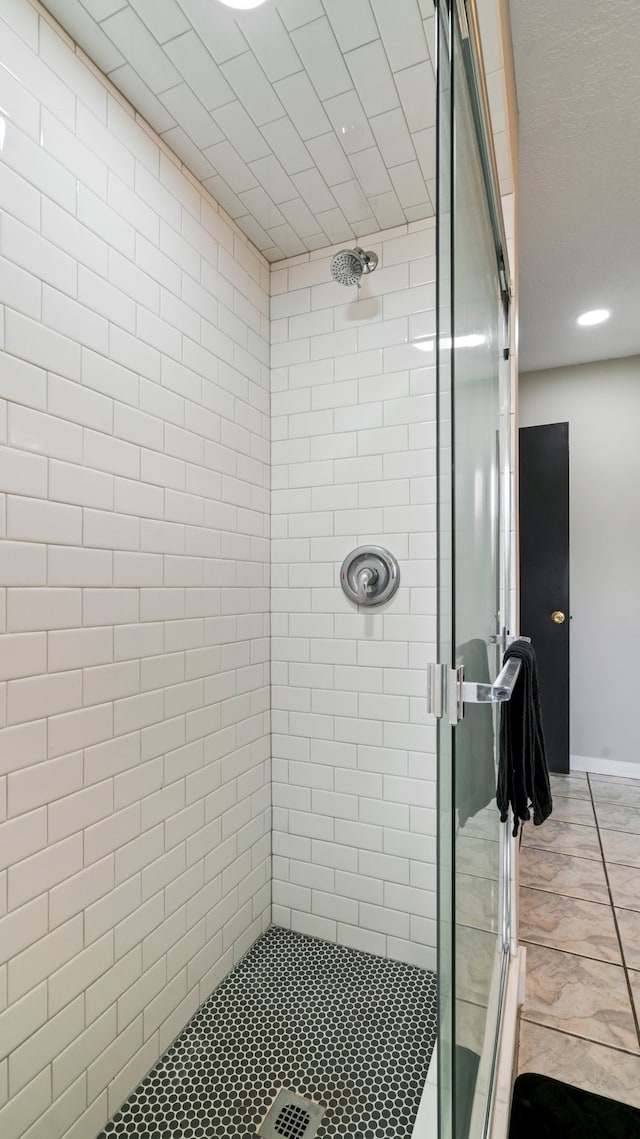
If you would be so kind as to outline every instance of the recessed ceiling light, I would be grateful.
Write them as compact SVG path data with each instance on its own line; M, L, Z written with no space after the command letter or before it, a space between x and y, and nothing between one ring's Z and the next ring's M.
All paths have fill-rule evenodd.
M237 9L241 9L245 10L255 8L266 1L264 0L221 0L221 2L230 7Z
M577 323L582 326L596 325L605 321L610 317L610 311L605 309L596 309L585 312L577 318Z

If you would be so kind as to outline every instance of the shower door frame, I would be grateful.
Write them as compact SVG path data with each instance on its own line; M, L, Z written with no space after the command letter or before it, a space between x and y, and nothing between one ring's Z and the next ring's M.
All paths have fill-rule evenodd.
M512 434L511 291L506 238L501 209L498 177L475 0L434 0L436 15L438 115L437 126L438 175L437 230L437 268L438 476L438 644L441 640L442 510L449 507L440 501L443 442L443 408L453 399L455 343L453 334L454 294L453 253L455 236L453 139L456 83L464 82L470 99L496 256L496 276L502 301L502 333L503 357L499 366L500 411L499 432L499 611L501 615L495 641L504 650L513 620L511 601L513 584L512 543ZM490 1133L510 962L517 950L514 863L517 855L508 822L499 828L499 924L497 940L502 956L494 973L488 1000L484 1040L468 1133L474 1139L484 1139ZM441 866L442 847L453 840L441 807L443 799L439 797L438 824L438 973L440 989L440 1024L438 1054L438 1139L468 1139L454 1131L456 1084L453 1046L447 1056L445 1042L455 1040L455 968L445 954L455 946L456 912L452 867ZM438 783L446 770L452 731L445 720L438 720ZM454 63L453 42L457 34L464 43L464 67L458 75L458 61ZM449 149L451 183L443 187L441 157L445 147ZM445 245L451 279L442 280ZM445 104L449 113L449 122L441 121ZM455 485L452 459L451 488ZM442 934L449 929L447 945ZM443 299L446 286L450 297ZM447 993L447 977L452 981Z

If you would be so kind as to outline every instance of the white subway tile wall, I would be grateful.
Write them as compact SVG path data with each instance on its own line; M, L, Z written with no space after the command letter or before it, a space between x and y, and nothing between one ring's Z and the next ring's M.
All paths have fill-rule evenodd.
M0 601L0 1128L3 1139L92 1139L225 973L270 921L269 660L269 270L263 258L163 145L31 0L3 0L0 12L2 174L0 178Z
M425 709L426 664L436 656L435 226L430 220L379 233L361 242L379 255L379 266L357 292L332 282L329 270L332 248L278 263L271 271L272 359L272 579L273 919L279 924L352 947L435 968L436 926L436 797L435 726ZM393 600L380 609L357 610L338 585L340 564L351 549L367 542L387 546L400 562L401 585Z
M279 0L249 14L210 0L161 0L44 0L46 5L200 179L270 261L321 248L334 241L347 241L370 230L432 216L435 199L435 56L433 3L424 0L326 0ZM119 184L107 201L130 217L130 198ZM101 171L96 165L90 189L99 195ZM27 105L22 112L28 120L34 109Z

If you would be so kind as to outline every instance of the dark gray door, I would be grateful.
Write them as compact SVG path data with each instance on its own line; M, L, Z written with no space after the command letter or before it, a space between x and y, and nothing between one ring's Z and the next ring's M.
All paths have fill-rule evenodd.
M520 429L520 485L519 500L520 522L520 627L522 634L531 637L538 660L544 729L550 769L559 773L568 773L570 752L569 717L569 427L567 422Z

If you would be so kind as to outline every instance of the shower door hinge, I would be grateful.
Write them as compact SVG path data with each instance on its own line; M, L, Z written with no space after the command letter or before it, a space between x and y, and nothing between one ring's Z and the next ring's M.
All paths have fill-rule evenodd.
M463 693L463 686L464 670L462 666L456 669L450 669L445 665L432 663L427 665L427 710L437 718L442 718L445 714L451 725L455 726L463 717L464 712Z
M510 349L506 347L503 351L503 357L506 362L510 359Z
M441 718L444 712L446 693L446 684L447 670L445 665L430 662L427 666L427 693L426 697L427 711L432 714L437 718Z

